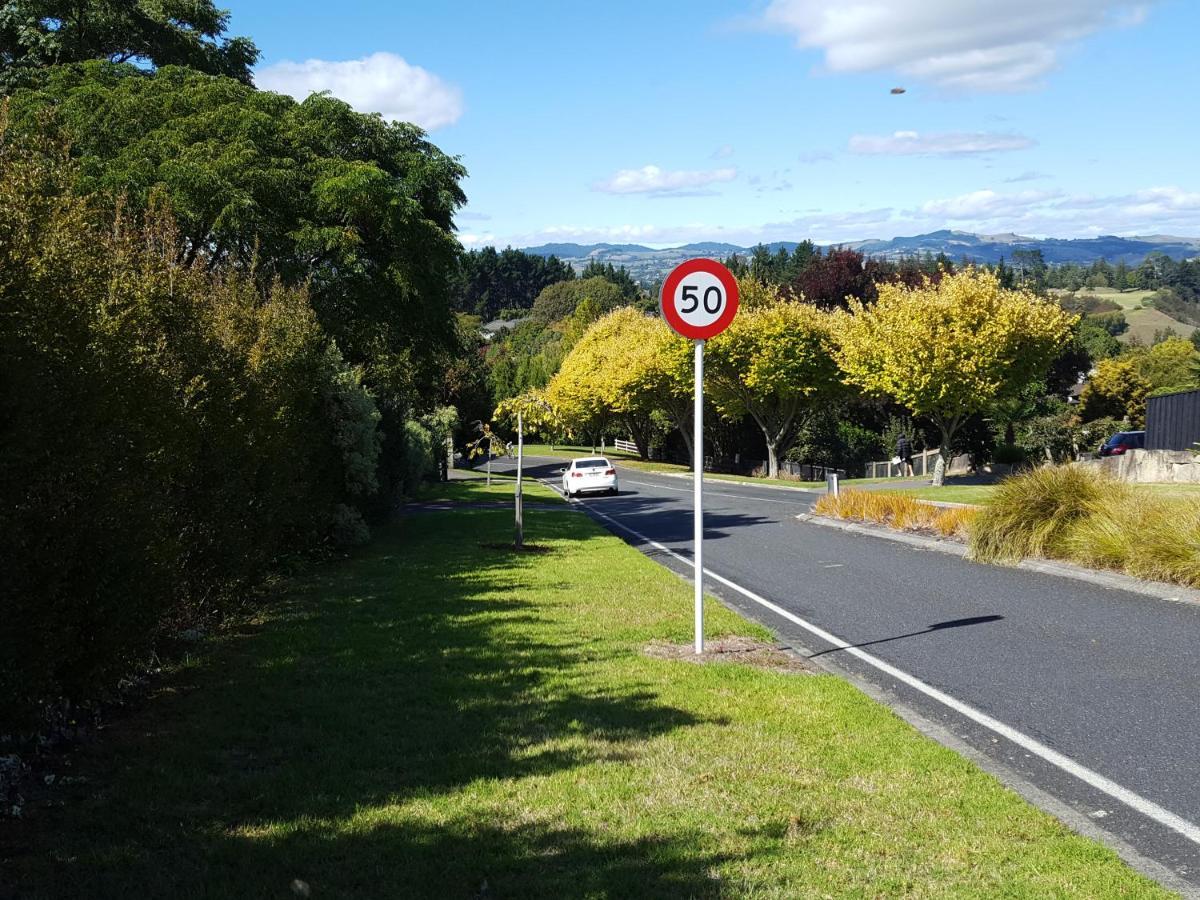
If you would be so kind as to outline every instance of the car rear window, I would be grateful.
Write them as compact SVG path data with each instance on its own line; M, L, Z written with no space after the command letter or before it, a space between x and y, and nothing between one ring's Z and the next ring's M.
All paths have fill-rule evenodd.
M579 468L609 467L609 463L607 459L601 458L577 459L574 467Z

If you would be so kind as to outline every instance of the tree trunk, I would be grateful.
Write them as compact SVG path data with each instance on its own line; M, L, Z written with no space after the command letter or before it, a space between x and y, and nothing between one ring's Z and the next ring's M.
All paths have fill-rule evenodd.
M778 468L777 443L767 440L768 467L767 477L774 479L778 477Z
M961 420L962 416L957 416L949 422L941 419L935 419L935 423L941 432L941 439L938 458L936 462L932 484L936 486L943 486L947 468L952 458L952 438Z
M947 448L942 447L936 460L933 475L932 486L943 486L944 482L947 464L945 455L949 452Z
M687 449L688 461L689 468L694 468L694 450L692 438L692 429L690 420L684 422L680 422L677 426Z

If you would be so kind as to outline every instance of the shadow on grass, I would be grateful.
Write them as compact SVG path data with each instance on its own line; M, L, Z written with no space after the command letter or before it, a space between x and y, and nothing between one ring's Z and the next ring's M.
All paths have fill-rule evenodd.
M286 896L291 878L303 878L326 896L701 896L718 891L710 872L722 859L703 850L704 839L681 833L631 839L606 834L604 825L570 826L572 809L521 802L522 780L568 772L586 764L635 758L646 739L700 723L690 713L661 704L647 684L598 684L591 665L627 652L546 620L556 605L572 603L568 582L532 574L556 560L479 551L478 539L509 527L504 513L470 512L403 523L346 564L329 567L258 623L228 632L205 660L169 678L151 701L77 756L71 769L90 779L57 794L65 806L34 811L33 820L0 833L0 862L16 879L0 896ZM494 785L494 819L478 821L478 801L458 803L455 794ZM444 803L438 826L393 814L404 804ZM591 525L555 516L555 537L591 540ZM545 595L536 603L525 599L535 589Z

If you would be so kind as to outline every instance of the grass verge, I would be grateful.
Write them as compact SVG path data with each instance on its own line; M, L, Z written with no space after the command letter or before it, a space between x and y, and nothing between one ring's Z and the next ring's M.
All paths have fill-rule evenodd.
M411 516L345 562L316 572L262 617L211 641L203 656L178 668L149 702L69 761L76 782L56 789L65 806L34 809L30 821L0 825L0 869L19 897L126 896L285 897L296 878L316 897L817 897L838 896L1005 897L1168 897L1105 849L1033 808L970 763L922 736L845 682L830 676L789 675L733 664L696 666L644 654L651 641L686 642L690 632L690 587L581 515L559 512L528 515L528 537L552 551L535 557L481 549L480 543L507 540L511 522L506 510L463 509ZM765 638L765 632L714 603L709 607L708 634Z
M907 496L918 499L978 505L987 504L994 492L997 485L961 485L947 484L941 487L902 488L893 490L880 489L892 494Z

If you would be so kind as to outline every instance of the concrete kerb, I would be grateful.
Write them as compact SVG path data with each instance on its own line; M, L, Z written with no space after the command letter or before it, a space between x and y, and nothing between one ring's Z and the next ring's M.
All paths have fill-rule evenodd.
M1180 585L1141 579L1119 573L1100 571L1063 561L1028 558L1015 564L1015 568L1094 584L1102 587L1145 595L1172 602L1200 605L1200 591ZM957 541L904 532L898 532L887 528L808 514L800 514L796 518L803 522L903 543L922 549L951 554L963 558L967 557L967 545Z

